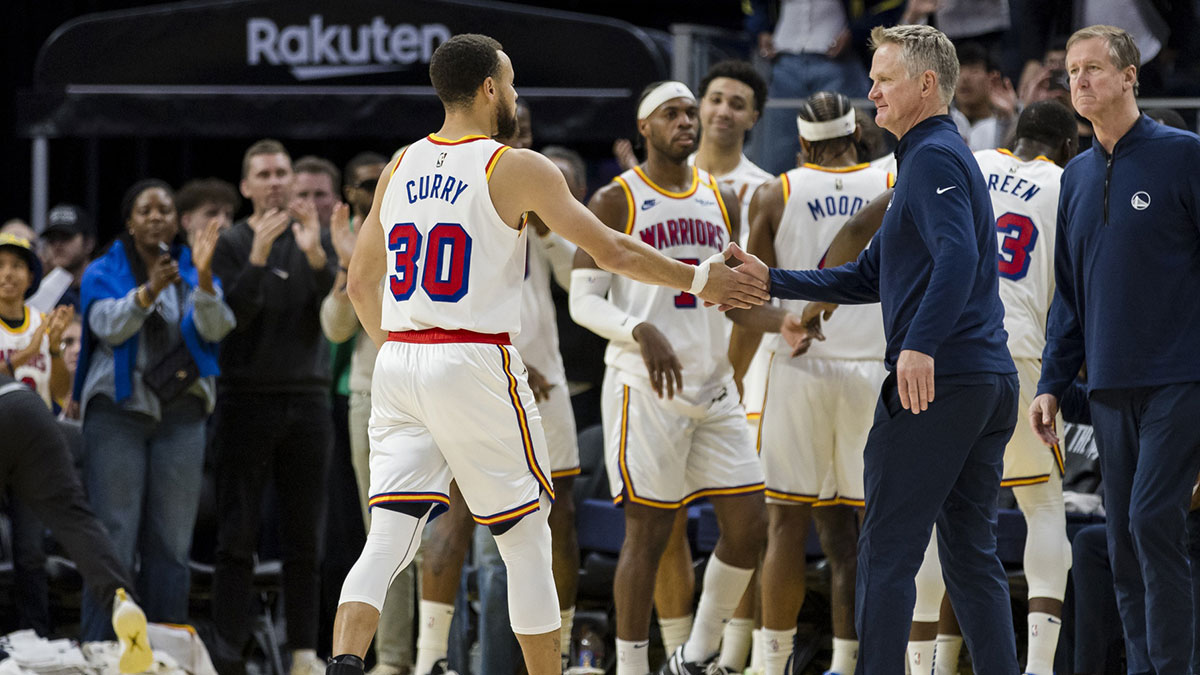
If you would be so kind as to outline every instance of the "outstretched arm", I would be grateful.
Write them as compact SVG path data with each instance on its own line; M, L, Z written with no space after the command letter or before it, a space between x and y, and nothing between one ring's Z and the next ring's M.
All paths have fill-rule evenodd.
M587 251L600 268L643 282L693 292L705 301L745 308L767 301L765 277L755 278L724 266L710 263L704 270L670 259L643 243L607 227L572 196L560 170L541 154L523 150L513 150L503 154L497 162L489 185L494 205L505 222L514 223L521 213L533 210L552 229ZM692 286L699 281L706 282L699 289Z

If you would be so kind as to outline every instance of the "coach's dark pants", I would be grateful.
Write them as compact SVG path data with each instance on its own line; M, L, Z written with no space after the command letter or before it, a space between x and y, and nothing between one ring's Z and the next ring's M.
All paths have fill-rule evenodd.
M258 549L262 503L268 481L273 481L278 498L283 560L283 586L288 648L293 649L317 648L319 541L326 501L325 478L332 442L330 402L327 394L249 394L221 392L216 409L216 498L220 520L213 592L213 617L224 644L215 661L223 674L245 671L240 654L248 642L257 608L252 592L255 554Z
M84 495L62 432L44 402L33 392L18 391L0 396L0 464L0 486L9 485L14 496L48 527L75 563L88 589L102 606L110 607L117 588L134 589L128 575L117 559L107 533L91 510ZM7 377L0 384L11 382Z
M941 377L935 380L935 399L926 411L916 416L901 407L894 373L885 380L864 454L865 519L859 543L856 603L856 623L860 641L857 674L903 674L907 639L915 600L914 580L936 520L943 573L977 673L1015 675L1018 669L1007 578L996 552L997 503L1004 450L1015 426L1019 385L1017 375L977 374Z
M1141 388L1097 390L1091 393L1090 406L1104 480L1109 554L1113 570L1117 602L1125 632L1128 673L1191 674L1193 631L1192 587L1186 521L1192 487L1200 470L1200 382Z

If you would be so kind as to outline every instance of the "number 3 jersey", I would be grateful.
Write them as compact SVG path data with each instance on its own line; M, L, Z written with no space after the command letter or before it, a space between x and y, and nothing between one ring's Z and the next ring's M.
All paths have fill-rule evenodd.
M977 151L975 155L986 182L996 218L999 260L999 291L1005 310L1004 325L1009 337L1008 346L1013 358L1040 359L1045 343L1047 314L1055 291L1053 260L1056 232L1056 222L1062 169L1045 157L1040 156L1030 161L1023 161L1005 149Z
M728 358L729 331L725 317L714 307L707 307L694 295L669 288L637 282L621 276L614 276L609 300L640 323L647 320L666 336L682 367L683 389L676 397L692 404L708 404L707 396L733 375ZM670 192L654 184L638 166L614 178L625 193L628 213L625 232L669 257L691 264L696 264L723 250L730 241L730 226L727 208L721 199L718 186L708 173L693 167L691 187L682 192ZM650 390L647 368L637 342L613 342L606 348L606 366L620 370L622 384Z
M49 339L42 337L42 346L30 360L15 368L14 379L25 384L35 391L47 405L51 406L50 390L51 358L49 352ZM46 320L46 316L25 306L23 323L16 327L11 327L5 322L0 322L0 357L11 358L13 354L27 347L40 327Z
M511 148L483 136L467 136L453 141L431 135L408 146L397 162L381 204L380 217L386 240L388 276L383 290L382 329L390 331L411 331L435 328L514 336L519 332L526 249L525 229L518 231L504 223L493 204L487 183L500 156Z

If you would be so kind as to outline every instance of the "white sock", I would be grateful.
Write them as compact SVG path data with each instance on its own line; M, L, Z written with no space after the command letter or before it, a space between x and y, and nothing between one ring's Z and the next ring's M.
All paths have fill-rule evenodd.
M939 633L936 638L935 663L935 675L957 675L960 651L964 640L961 635Z
M928 640L924 641L909 641L907 649L908 662L911 670L911 675L932 675L936 640Z
M690 636L693 624L693 615L689 614L681 617L669 618L659 617L660 630L665 652L668 657L680 646L686 642Z
M702 663L718 651L725 623L734 613L753 575L753 568L737 568L722 562L714 555L709 558L703 581L703 588L690 638L684 645L684 659L689 662Z
M749 668L752 670L763 668L763 640L762 629L754 629L751 634L752 642L750 661Z
M432 601L420 600L418 619L420 623L417 645L417 655L414 673L418 675L428 675L437 661L447 657L449 632L454 612L454 605Z
M560 611L561 624L560 633L560 653L564 656L570 656L571 642L573 628L573 621L575 613L575 606Z
M765 628L762 631L763 655L763 667L765 675L783 675L788 660L793 650L794 639L796 632L795 628L787 630L773 630Z
M745 668L750 650L754 623L752 619L746 618L732 618L726 624L723 633L719 665L726 668L740 672Z
M833 637L833 654L829 671L837 675L853 675L856 668L859 644L857 639L845 639Z
M617 656L617 670L616 675L647 675L650 671L648 659L648 640L642 641L626 641L618 638L616 642Z
M1028 616L1028 650L1026 672L1031 675L1053 675L1053 664L1061 626L1061 619L1045 612L1031 612Z

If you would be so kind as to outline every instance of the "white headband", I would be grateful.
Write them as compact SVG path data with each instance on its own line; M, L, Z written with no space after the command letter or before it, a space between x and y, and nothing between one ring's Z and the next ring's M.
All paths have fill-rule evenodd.
M685 98L695 102L695 97L691 90L683 83L676 81L666 81L653 89L644 97L638 107L637 114L637 120L647 119L661 104L675 98Z
M800 136L805 140L812 142L833 139L853 134L856 127L856 117L854 109L850 109L847 113L837 119L818 122L810 122L797 116L797 125Z

